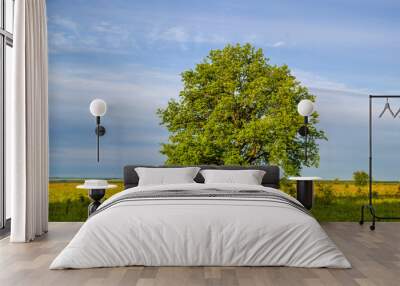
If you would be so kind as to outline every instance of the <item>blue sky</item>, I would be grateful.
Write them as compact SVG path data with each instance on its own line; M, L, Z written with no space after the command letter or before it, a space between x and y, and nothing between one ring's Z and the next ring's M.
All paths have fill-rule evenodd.
M180 73L193 67L207 55L210 49L221 48L228 43L250 43L262 49L272 64L287 64L295 76L317 96L317 108L321 118L320 127L326 131L329 142L320 141L321 157L320 168L303 170L304 174L321 176L325 178L350 178L353 171L360 169L368 170L368 93L400 93L400 58L398 54L400 47L400 2L396 1L202 1L153 1L53 0L47 2L49 40L50 152L50 177L121 177L123 165L130 163L160 164L165 160L159 153L159 144L166 141L168 135L155 114L157 108L165 106L170 98L176 98L181 88ZM377 102L375 111L375 178L400 180L400 172L397 167L400 156L397 152L400 140L400 119L384 118L378 121L377 115L385 102ZM108 132L101 140L101 163L97 165L94 133L95 121L88 111L89 104L93 98L101 98L107 101L109 109L102 121ZM395 110L400 107L399 101L391 101Z

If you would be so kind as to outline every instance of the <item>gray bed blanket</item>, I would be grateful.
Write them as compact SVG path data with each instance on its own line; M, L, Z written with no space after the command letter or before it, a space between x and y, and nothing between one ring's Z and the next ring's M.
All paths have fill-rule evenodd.
M311 215L310 213L302 204L295 200L274 192L246 189L247 190L231 191L213 188L208 189L206 188L201 190L178 190L148 191L132 192L104 202L96 211L91 214L91 217L106 210L111 207L127 201L154 200L152 199L194 199L207 199L207 200L215 198L243 199L249 200L254 199L274 202L288 205L306 214Z

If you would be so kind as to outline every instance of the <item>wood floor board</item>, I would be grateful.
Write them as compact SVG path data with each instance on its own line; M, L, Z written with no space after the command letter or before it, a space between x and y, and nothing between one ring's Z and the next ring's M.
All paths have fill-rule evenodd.
M57 254L62 250L80 228L81 223L50 223L49 233L31 243L25 244L10 244L7 238L0 241L0 286L7 286L64 286L80 285L89 286L93 285L170 286L253 286L284 285L315 286L324 285L369 286L395 286L400 285L400 222L378 223L376 231L370 232L368 225L360 226L356 223L323 223L322 226L331 238L345 254L352 264L353 269L317 269L278 267L145 267L141 266L76 270L66 270L50 271L48 267Z

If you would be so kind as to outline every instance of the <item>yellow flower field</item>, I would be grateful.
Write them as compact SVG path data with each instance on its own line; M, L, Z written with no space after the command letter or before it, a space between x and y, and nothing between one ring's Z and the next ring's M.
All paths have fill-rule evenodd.
M317 219L321 221L359 221L360 209L362 204L368 203L368 186L359 188L351 181L341 181L335 180L329 181L317 182L314 187L315 195L315 200L312 212ZM50 221L84 221L87 217L87 206L90 202L87 194L87 190L76 189L76 186L83 183L83 179L71 181L62 180L49 182L49 217ZM378 182L373 184L374 196L374 202L378 211L379 215L389 216L400 215L400 182ZM281 185L282 190L294 196L296 195L295 183L283 181ZM106 191L106 199L114 194L123 190L123 184L121 180L110 180L114 184L118 184L117 188Z

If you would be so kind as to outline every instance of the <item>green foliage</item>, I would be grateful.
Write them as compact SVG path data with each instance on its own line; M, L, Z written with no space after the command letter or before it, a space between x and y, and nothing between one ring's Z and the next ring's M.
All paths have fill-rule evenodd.
M317 183L316 186L317 186L318 196L318 203L325 205L331 205L335 198L334 193L334 191L332 185L328 183Z
M360 218L360 207L367 202L359 197L355 197L349 196L334 200L330 205L323 204L317 199L311 211L313 215L320 221L327 221L331 222L340 221L349 221L358 222ZM386 216L390 215L394 213L398 212L398 205L400 201L399 199L395 200L390 200L386 199L383 201L378 201L375 205L379 211L379 214ZM370 220L369 214L366 214L365 220Z
M361 171L355 171L353 174L354 185L358 187L358 194L361 195L362 195L363 192L362 187L367 185L368 184L369 176L365 171L359 170Z
M319 149L315 139L327 139L322 131L316 129L315 125L318 121L318 115L315 111L310 118L308 152L308 159L305 163L303 138L298 137L297 130L303 125L303 119L297 112L297 103L303 99L315 99L296 79L286 65L281 66L271 65L261 49L256 49L249 44L241 45L228 45L221 50L212 50L206 58L193 69L181 73L184 86L177 100L171 99L166 108L158 110L162 125L166 126L170 134L168 143L162 144L161 153L167 156L166 164L190 165L195 164L232 164L239 165L274 164L282 167L286 174L297 175L302 165L319 166Z
M285 177L283 177L280 181L280 189L284 192L294 197L296 197L296 187L294 182L289 180Z
M368 184L369 176L365 171L355 171L353 174L353 178L355 185L359 187L366 186Z

